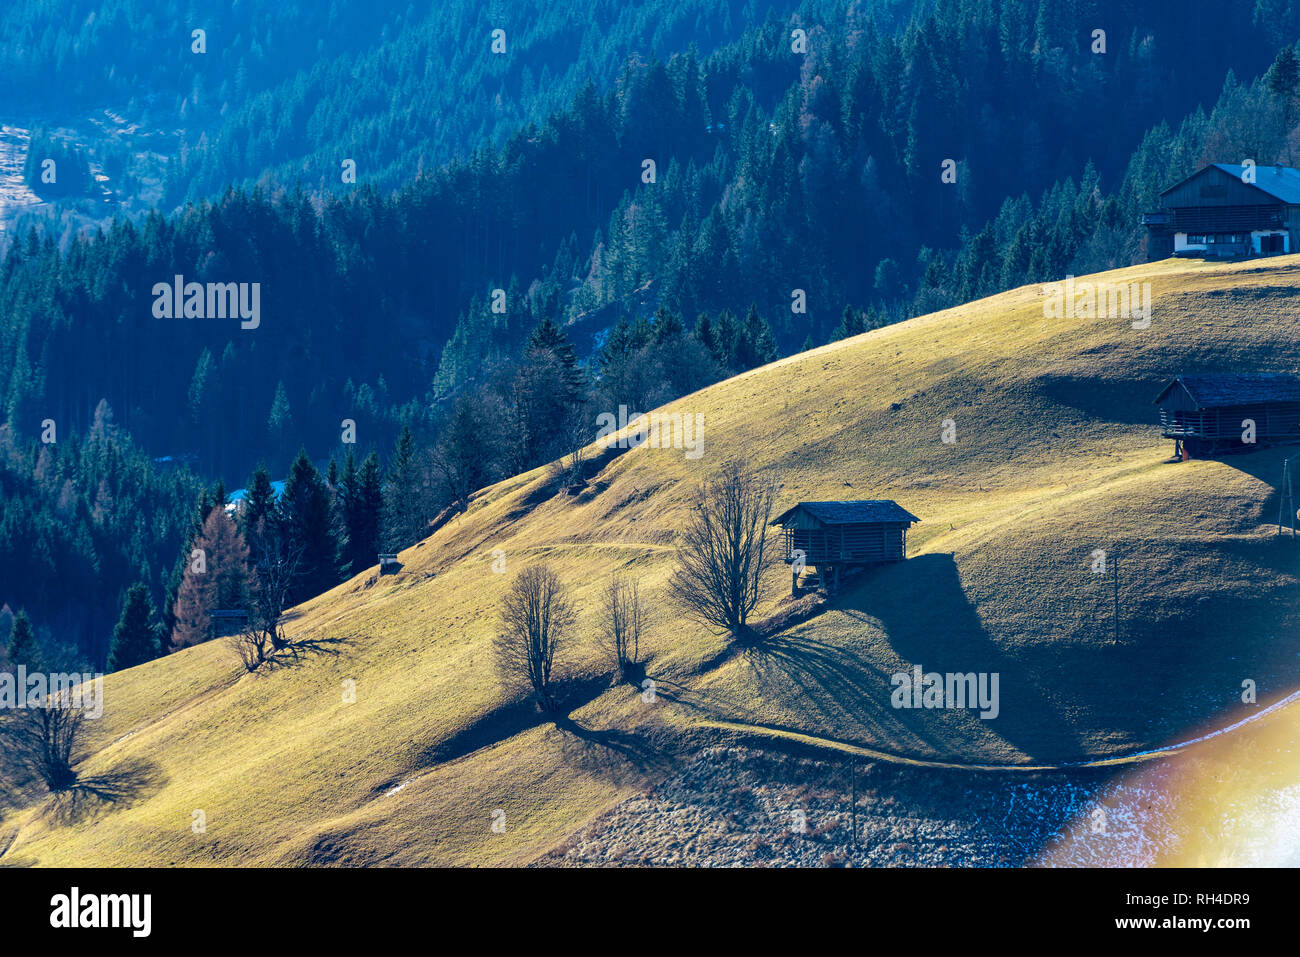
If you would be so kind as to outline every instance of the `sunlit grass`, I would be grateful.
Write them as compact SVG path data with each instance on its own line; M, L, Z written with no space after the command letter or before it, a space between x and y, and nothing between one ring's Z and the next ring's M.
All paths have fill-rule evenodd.
M1282 455L1278 449L1220 461L1170 464L1151 403L1163 377L1187 369L1289 369L1295 364L1298 259L1288 256L1260 266L1168 262L1111 273L1110 280L1154 283L1152 326L1135 331L1126 319L1044 319L1040 289L1025 288L789 358L681 399L672 408L705 415L704 456L688 461L679 450L636 449L610 459L583 495L546 495L544 469L485 491L467 513L404 554L399 575L364 574L296 610L287 632L310 645L297 659L246 677L223 644L204 645L105 679L106 716L94 729L85 775L134 769L131 795L60 817L40 803L0 821L3 864L526 863L675 764L677 749L737 725L757 733L836 741L898 756L969 763L1053 763L1122 754L1167 742L1186 730L1241 717L1240 680L1253 677L1264 700L1300 686L1295 644L1297 549L1272 539ZM682 618L671 603L672 544L692 488L733 456L779 483L778 509L806 499L894 498L923 521L911 531L909 562L872 572L845 589L832 608L748 654L725 656L726 640ZM567 727L539 722L500 688L490 658L496 603L517 568L549 561L585 609L565 665L577 706ZM612 680L612 666L595 640L600 592L613 569L635 574L660 616L647 648L656 701ZM889 707L890 675L915 663L936 671L999 671L1003 713L992 722L965 711L899 711ZM1114 639L1112 578L1091 572L1093 549L1119 550L1121 633ZM770 614L790 588L784 565L771 569L760 614ZM939 441L944 419L956 423L956 444ZM492 571L495 549L506 558L505 575ZM356 703L344 703L345 681L355 681ZM505 812L505 831L492 831L495 810Z

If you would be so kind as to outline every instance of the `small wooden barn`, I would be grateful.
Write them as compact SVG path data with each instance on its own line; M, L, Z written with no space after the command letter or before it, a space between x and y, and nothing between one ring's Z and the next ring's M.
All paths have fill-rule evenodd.
M1183 374L1170 381L1156 398L1164 437L1175 439L1175 454L1185 459L1207 457L1227 452L1244 451L1263 446L1300 440L1300 375L1285 373L1258 373L1254 374Z
M224 637L238 634L247 626L249 619L249 612L244 609L215 609L208 613L212 628L213 637Z
M910 525L920 520L891 500L857 500L849 501L800 502L773 520L772 524L783 528L784 561L792 566L792 591L797 592L800 565L817 568L819 574L837 583L840 567L902 561L906 556L906 536Z

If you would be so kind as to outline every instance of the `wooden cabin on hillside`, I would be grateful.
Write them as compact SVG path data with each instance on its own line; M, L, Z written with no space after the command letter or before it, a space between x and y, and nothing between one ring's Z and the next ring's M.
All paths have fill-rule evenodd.
M1175 454L1184 459L1210 457L1227 452L1246 451L1268 445L1300 441L1300 375L1284 373L1257 373L1253 374L1191 374L1178 376L1167 384L1154 401L1159 406L1164 437L1175 439ZM1253 442L1247 441L1253 424Z
M1161 210L1144 214L1142 221L1148 231L1147 255L1149 262L1175 256L1197 256L1229 258L1300 252L1300 171L1290 167L1212 164L1160 193Z
M247 627L249 620L249 614L247 609L215 609L209 612L209 618L211 625L213 637L225 637L239 634Z
M906 539L908 528L920 520L891 500L857 500L848 501L801 502L775 518L771 524L783 527L784 561L792 566L792 593L797 593L800 562L805 567L815 567L822 578L832 589L838 585L839 572L842 567L901 561L906 557Z

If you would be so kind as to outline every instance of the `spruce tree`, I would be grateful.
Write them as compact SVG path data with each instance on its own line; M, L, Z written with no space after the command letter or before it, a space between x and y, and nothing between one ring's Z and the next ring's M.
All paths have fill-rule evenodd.
M770 324L758 312L756 304L751 303L744 325L743 339L746 364L744 368L752 368L775 361L779 356Z
M39 670L42 665L42 656L28 617L25 611L19 611L13 620L8 649L8 657L12 666L24 665L28 670Z
M273 486L265 464L259 464L250 479L245 494L244 505L240 512L242 530L247 537L265 527L272 518L276 502Z
M293 604L321 593L339 583L339 545L334 532L329 491L322 477L304 449L300 449L287 477L279 511L280 532L288 553L297 559L297 569L290 595Z
M287 393L282 380L277 385L267 422L267 435L271 454L281 463L289 448L287 444L293 428L293 420Z
M380 532L384 514L383 479L377 455L372 451L364 460L349 484L345 468L344 518L347 531L348 574L355 575L374 564L381 547ZM353 462L349 456L349 466Z
M840 323L832 333L832 341L838 341L858 335L865 331L864 315L850 306L846 305L843 312Z
M385 492L384 538L387 549L395 551L408 547L420 538L425 522L422 491L414 439L408 424L399 438L389 465Z
M562 367L567 394L566 398L572 401L578 401L582 396L585 384L582 370L578 367L574 350L563 330L548 316L545 316L529 336L527 347L527 353L550 352Z
M108 662L108 671L116 671L135 666L156 658L159 653L159 633L155 620L155 610L145 582L137 582L130 587L126 594L120 618L114 630Z

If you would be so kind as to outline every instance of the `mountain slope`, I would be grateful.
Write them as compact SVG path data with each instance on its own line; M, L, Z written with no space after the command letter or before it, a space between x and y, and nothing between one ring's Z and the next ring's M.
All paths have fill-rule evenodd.
M226 647L207 644L105 679L106 710L82 773L104 777L120 797L13 812L0 823L1 863L523 863L534 859L623 798L643 791L698 745L728 736L819 739L913 759L1020 765L1121 757L1253 713L1240 699L1242 680L1256 680L1262 705L1300 686L1295 633L1300 550L1273 535L1283 450L1171 465L1150 404L1163 377L1183 370L1294 370L1300 363L1294 330L1300 257L1233 265L1170 261L1103 274L1107 281L1153 283L1151 328L1135 331L1127 319L1045 318L1041 287L1029 287L849 339L749 372L672 403L669 410L705 414L704 455L692 461L671 448L601 451L587 491L555 495L543 469L483 491L468 511L404 554L397 576L362 575L295 610L287 631L303 643L297 658L244 678ZM778 509L805 499L893 498L922 519L909 540L909 561L863 575L816 618L773 636L760 651L732 655L725 640L679 618L665 589L674 568L672 543L694 485L736 455L779 482ZM567 722L543 724L497 685L490 652L496 603L516 571L538 560L552 563L584 609L565 688L574 708ZM661 616L648 647L656 700L617 684L595 640L600 591L612 569L637 573ZM988 722L967 711L891 709L889 676L917 664L934 671L998 671L1002 714ZM1095 548L1119 555L1120 636L1114 641L1112 581L1090 571ZM782 565L770 571L762 614L772 613L790 586ZM940 441L945 418L955 422L957 442ZM205 812L205 834L190 827L196 810ZM343 701L347 680L355 680L355 704ZM504 811L505 832L492 831L496 810Z

